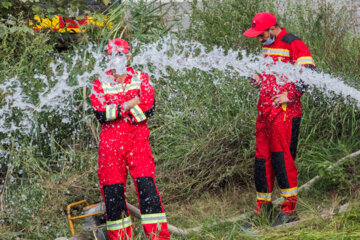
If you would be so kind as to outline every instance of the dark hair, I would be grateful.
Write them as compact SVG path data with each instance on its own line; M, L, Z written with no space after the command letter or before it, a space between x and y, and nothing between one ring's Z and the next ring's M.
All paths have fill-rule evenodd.
M277 22L276 24L272 26L272 27L279 28L280 27ZM270 28L269 28L264 31L270 31L271 26Z

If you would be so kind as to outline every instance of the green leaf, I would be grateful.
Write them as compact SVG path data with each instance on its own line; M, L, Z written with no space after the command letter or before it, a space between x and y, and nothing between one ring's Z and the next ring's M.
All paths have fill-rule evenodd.
M56 10L53 8L49 8L48 7L47 12L51 14L55 13Z
M12 33L14 33L18 31L18 27L14 26L10 28L9 27L9 32Z
M8 30L6 26L4 24L0 23L0 36L1 38L5 36L8 32Z
M111 2L111 0L103 0L104 5L109 5Z
M8 19L6 22L6 24L10 25L14 25L17 23L15 21Z
M21 28L21 30L25 33L31 33L29 34L34 35L34 31L32 30L33 29L27 26L23 25Z
M4 1L6 2L2 2L2 6L6 9L7 9L12 6L12 3L8 1Z

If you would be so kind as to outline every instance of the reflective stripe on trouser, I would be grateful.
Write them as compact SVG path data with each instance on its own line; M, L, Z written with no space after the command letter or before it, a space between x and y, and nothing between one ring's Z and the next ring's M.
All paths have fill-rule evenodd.
M166 215L165 213L157 213L153 214L147 214L141 215L141 224L151 224L155 223L155 224L167 222Z
M108 231L109 230L117 230L124 229L132 225L131 219L130 217L126 217L126 218L114 221L107 221L106 223Z
M127 168L132 176L139 200L141 213L142 215L164 213L159 193L156 187L154 179L155 167L151 150L148 140L149 134L148 130L143 129L141 133L136 133L137 138L133 140L131 135L125 133L123 138L111 139L101 138L99 149L99 167L98 174L102 192L105 199L108 221L120 220L129 216L126 206L124 191L127 175ZM143 224L144 231L148 237L155 236L151 238L161 240L166 239L170 239L170 235L167 228L167 222L153 224ZM131 235L132 226L120 230L108 231L109 240L113 240L124 239Z
M271 202L271 194L273 193L263 193L257 192L257 200L267 202Z
M290 197L297 196L298 189L296 188L298 187L293 187L295 188L284 189L280 189L281 193L281 196L286 197Z
M131 239L132 227L131 219L129 215L129 212L127 208L126 203L124 188L124 184L122 183L107 185L102 186L102 192L105 203L106 209L107 220L106 224L107 226L108 240L126 240Z
M273 190L274 181L276 177L283 196L285 200L281 208L285 212L295 212L295 209L297 197L297 171L294 160L295 161L297 141L299 132L300 118L293 118L287 117L284 122L284 116L285 112L281 112L271 123L261 122L258 118L257 122L256 141L256 149L255 168L254 172L257 197L258 212L260 210L262 203L271 203L271 194ZM260 128L257 126L263 126Z
M164 213L157 213L153 214L142 214L141 217L141 223L147 236L148 237L155 240L166 240L164 239L169 240L170 238L167 227L167 223L166 214Z
M127 171L129 171L134 181L139 199L141 212L143 214L164 213L161 203L161 199L156 187L154 179L155 166L149 142L149 131L147 127L138 126L136 129L125 133L114 139L100 134L99 157L99 166L98 173L101 190L106 205L107 221L119 223L119 219L121 224L129 215L126 205L125 191L126 187ZM152 239L169 239L170 237L167 228L167 223L160 223L160 227L156 224L144 224L144 230L147 236L153 235L160 237ZM112 230L108 231L109 240L131 239L131 232L133 227L125 224L116 227L125 227L124 229Z

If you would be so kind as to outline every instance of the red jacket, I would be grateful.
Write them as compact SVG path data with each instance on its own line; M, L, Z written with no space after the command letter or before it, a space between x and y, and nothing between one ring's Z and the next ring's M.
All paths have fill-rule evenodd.
M283 78L286 82L286 76L282 75L276 76L268 74L259 75L262 79L260 90L260 96L258 106L259 118L264 120L271 121L282 111L286 111L286 115L290 117L297 117L301 116L302 112L300 97L301 97L305 90L305 86L301 81L297 83L290 82L280 85L276 82L276 77ZM286 32L286 29L282 28L282 30L276 38L274 43L270 45L264 45L263 50L264 57L271 57L275 62L280 61L287 63L303 65L310 68L316 68L312 57L306 45L297 37L292 34ZM280 107L273 106L273 100L271 100L273 96L286 92L290 102Z
M144 73L137 73L130 67L127 69L128 73L123 84L117 83L103 83L97 78L93 83L93 92L90 97L94 112L96 117L102 125L100 138L105 137L112 138L116 138L123 134L127 134L132 132L136 129L145 129L148 131L146 122L148 118L154 114L155 107L154 98L154 90L148 75ZM140 96L140 103L128 111L124 112L123 107L123 103L135 97L136 96ZM112 74L111 70L106 73L111 78Z

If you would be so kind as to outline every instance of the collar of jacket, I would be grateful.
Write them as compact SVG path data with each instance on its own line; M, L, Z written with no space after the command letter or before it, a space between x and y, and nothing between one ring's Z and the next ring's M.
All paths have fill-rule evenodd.
M279 35L275 37L275 39L274 43L273 43L270 45L265 45L262 47L271 47L273 45L277 44L277 42L281 40L283 36L284 37L287 33L287 32L285 28L281 28L281 32L278 34Z

